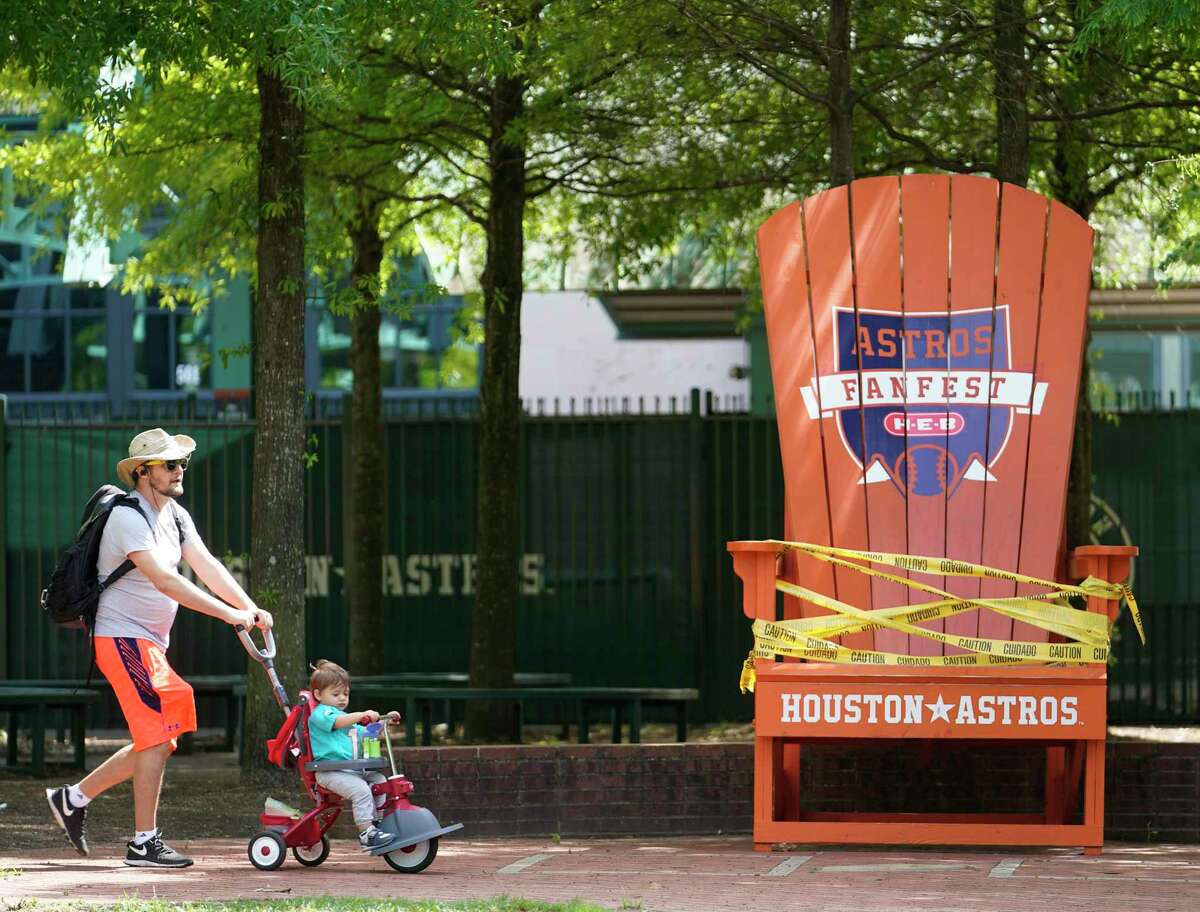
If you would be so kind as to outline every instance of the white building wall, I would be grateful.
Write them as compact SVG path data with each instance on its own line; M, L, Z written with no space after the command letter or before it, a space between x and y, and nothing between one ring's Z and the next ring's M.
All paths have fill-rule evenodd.
M687 397L692 387L711 391L719 397L743 397L749 403L749 379L734 379L732 369L749 367L749 345L742 339L622 340L601 302L580 291L528 292L523 296L520 395L523 399L630 397Z

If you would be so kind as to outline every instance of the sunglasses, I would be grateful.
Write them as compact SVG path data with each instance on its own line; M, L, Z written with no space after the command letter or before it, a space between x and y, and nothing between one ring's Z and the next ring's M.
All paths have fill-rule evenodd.
M148 460L142 465L164 465L168 471L174 471L177 467L186 470L189 462L188 457L176 460Z

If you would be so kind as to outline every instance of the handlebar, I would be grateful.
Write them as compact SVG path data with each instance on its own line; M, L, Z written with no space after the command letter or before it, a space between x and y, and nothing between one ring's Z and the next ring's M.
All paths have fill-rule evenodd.
M276 654L276 649L272 631L268 628L262 629L262 633L265 647L261 648L253 641L251 634L244 626L235 624L235 629L242 644L251 657L262 664L266 664L268 660L273 660Z
M290 703L286 692L275 669L273 660L276 654L276 649L273 635L270 629L262 629L263 638L265 646L261 648L257 646L252 638L251 633L241 624L235 626L237 636L251 657L263 665L270 680L276 701L285 715L290 711Z

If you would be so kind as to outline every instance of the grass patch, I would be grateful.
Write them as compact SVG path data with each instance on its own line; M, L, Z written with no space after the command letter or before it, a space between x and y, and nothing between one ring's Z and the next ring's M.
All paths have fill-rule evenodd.
M422 901L408 901L400 899L383 899L371 900L328 897L304 900L283 900L177 903L131 900L115 904L90 907L91 912L605 912L602 908L576 900L566 903L548 903L516 897L500 896L491 899L454 902Z
M0 868L0 880L7 878L17 877L21 875L21 869L15 868Z

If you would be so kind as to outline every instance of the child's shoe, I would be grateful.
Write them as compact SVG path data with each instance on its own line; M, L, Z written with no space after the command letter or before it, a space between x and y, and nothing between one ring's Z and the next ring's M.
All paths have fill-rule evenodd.
M395 834L381 830L377 827L373 825L366 830L362 831L359 835L359 839L362 850L368 852L385 846L395 840Z

